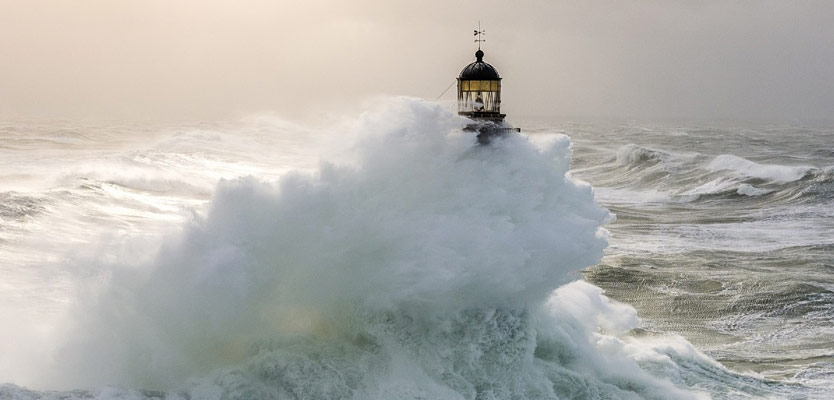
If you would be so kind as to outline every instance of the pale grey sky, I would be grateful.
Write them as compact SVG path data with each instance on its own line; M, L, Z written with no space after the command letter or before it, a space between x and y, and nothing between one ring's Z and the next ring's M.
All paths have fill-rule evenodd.
M667 118L787 119L830 117L834 106L834 0L702 0L443 1L357 0L350 1L184 0L0 0L0 115L11 116L197 119L223 119L254 112L270 111L293 118L358 110L363 99L379 94L406 95L434 99L474 57L473 31L479 19L486 30L485 60L496 66L504 79L503 110L512 116L596 116Z

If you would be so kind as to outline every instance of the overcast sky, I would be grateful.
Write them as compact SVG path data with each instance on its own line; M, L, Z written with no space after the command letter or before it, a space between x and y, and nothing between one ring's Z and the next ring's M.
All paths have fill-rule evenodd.
M317 113L352 112L368 97L384 93L435 99L474 57L473 31L479 20L486 31L485 60L496 67L504 79L502 110L513 116L591 116L641 118L789 119L830 117L834 108L834 1L774 0L649 0L567 1L357 0L343 1L303 0L0 0L0 116L196 119L223 119L265 110L300 119ZM444 99L455 98L451 89Z

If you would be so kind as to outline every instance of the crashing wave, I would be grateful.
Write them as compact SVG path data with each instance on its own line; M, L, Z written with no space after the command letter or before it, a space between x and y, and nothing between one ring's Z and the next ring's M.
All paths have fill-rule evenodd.
M638 325L634 309L608 300L599 288L577 281L580 270L601 260L607 233L599 227L612 217L594 202L591 186L569 177L570 140L556 135L538 148L521 136L510 136L486 146L474 146L475 138L459 129L466 123L438 105L402 98L364 116L356 128L356 144L345 158L323 162L314 172L292 172L273 182L251 177L221 181L204 217L196 216L179 234L167 238L153 261L146 263L100 255L73 262L99 264L111 273L97 292L83 293L77 302L58 363L43 368L41 386L73 388L115 384L166 391L160 392L114 389L59 393L64 398L302 399L581 399L708 398L710 393L744 397L768 393L766 386L731 373L680 339L645 341L628 333ZM11 397L48 398L55 392L34 392L6 384L0 394Z

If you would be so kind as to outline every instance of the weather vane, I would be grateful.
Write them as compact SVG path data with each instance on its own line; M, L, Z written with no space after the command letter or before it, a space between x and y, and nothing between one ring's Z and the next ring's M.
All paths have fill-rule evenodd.
M481 35L485 35L485 30L481 30L480 23L480 21L479 21L477 30L474 30L474 36L478 36L475 40L476 43L478 43L478 48L480 51L480 46L481 42L485 42L485 39L481 39Z

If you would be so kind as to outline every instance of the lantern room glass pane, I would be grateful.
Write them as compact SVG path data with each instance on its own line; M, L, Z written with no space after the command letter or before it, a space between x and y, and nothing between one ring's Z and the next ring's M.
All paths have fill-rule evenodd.
M500 80L462 80L459 87L461 92L496 92L500 91Z

